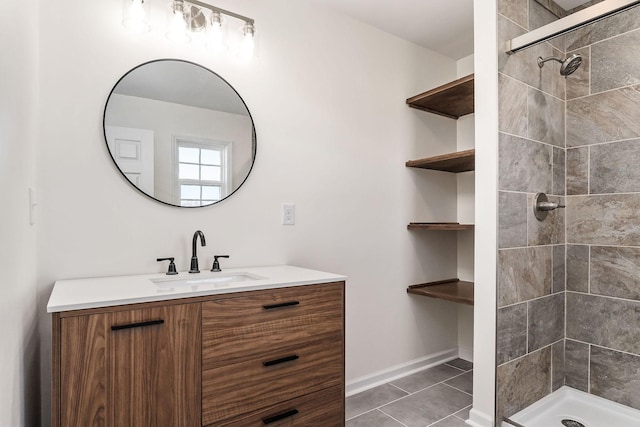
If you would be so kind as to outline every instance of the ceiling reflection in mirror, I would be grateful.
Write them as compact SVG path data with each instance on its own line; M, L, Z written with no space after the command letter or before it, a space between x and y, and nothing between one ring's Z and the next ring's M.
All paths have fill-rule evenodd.
M530 0L531 4L529 16L529 30L533 30L550 23L558 19L563 18L581 10L606 0Z
M214 204L230 196L244 183L252 169L256 151L256 138L253 120L245 103L232 86L214 72L191 62L167 59L149 62L132 69L117 82L108 98L104 114L104 135L111 157L121 173L135 188L158 201L170 205L184 207L199 207Z

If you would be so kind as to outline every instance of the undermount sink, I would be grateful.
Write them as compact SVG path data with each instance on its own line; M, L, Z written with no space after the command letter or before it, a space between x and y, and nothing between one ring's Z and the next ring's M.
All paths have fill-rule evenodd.
M151 279L152 282L161 289L173 288L187 286L210 286L208 285L226 286L233 283L252 281L266 279L264 277L244 272L235 272L233 273L226 273L218 274L202 277L193 277L169 279L165 278L161 279Z

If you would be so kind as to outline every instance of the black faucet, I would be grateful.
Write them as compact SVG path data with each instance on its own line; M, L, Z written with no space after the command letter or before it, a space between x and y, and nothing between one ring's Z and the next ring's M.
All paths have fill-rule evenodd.
M189 273L200 273L197 256L197 240L199 235L202 247L206 246L205 236L202 231L198 230L193 234L192 246L192 250L191 265Z

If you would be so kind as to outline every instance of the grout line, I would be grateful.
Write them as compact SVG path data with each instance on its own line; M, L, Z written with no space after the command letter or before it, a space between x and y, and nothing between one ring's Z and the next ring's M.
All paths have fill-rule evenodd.
M559 146L554 144L542 141L537 140L529 137L530 136L524 136L507 132L499 129L499 133L508 136L517 138L528 141L529 142L533 142L554 148L565 149L566 147ZM633 138L633 139L637 139L640 137L635 137L637 138Z
M466 421L466 419L464 419L460 416L456 415L463 410L470 409L471 409L473 405L468 405L470 406L465 407L453 414L453 416L463 421Z
M465 370L461 368L457 367L453 365L448 364L450 363L445 362L445 366L446 365L453 368L457 369L463 372L464 373L469 371L470 370Z
M588 245L587 263L588 271L587 285L588 289L588 294L592 295L591 288L591 245Z
M401 425L405 427L409 427L408 426L395 418L387 413L381 410L378 411L397 422Z
M600 146L608 144L618 143L625 142L634 142L634 141L638 142L640 139L640 135L633 137L614 140L605 141L588 144L578 145L569 147L565 147L568 149L572 149L585 148L595 146ZM516 136L518 135L513 135Z
M453 389L468 395L472 397L473 396L472 394L458 388L449 384L445 383L442 384L446 386L447 386ZM453 415L452 413L451 415Z
M588 381L587 384L587 392L591 394L591 381L590 383L591 375L591 354L592 346L593 345L589 344L588 353L587 376Z
M582 292L573 290L569 290L570 293L584 295L597 298L605 298L620 301L628 302L638 304L640 304L640 300L613 296L600 294L595 294ZM589 291L590 293L590 288Z
M392 386L402 391L403 392L407 393L407 395L408 395L412 394L410 392L399 387L391 382L387 383L387 384Z
M640 358L640 354L634 353L605 346L588 342L573 338L567 337L566 339L586 345L603 349L610 351L615 352Z
M561 98L550 92L545 91L540 88L533 86L525 82L514 76L512 76L503 72L504 71L499 71L498 73L515 81L530 89L536 90L542 93L558 100L562 102L565 102L565 100ZM553 91L553 83L552 81L550 91Z

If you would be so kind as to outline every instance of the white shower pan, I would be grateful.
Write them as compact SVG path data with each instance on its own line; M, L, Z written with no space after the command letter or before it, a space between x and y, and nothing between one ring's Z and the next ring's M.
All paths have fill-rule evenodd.
M572 424L570 420L580 423L585 427L640 427L640 411L569 387L564 386L509 418L516 423L526 427L577 427L581 424ZM503 422L501 427L513 427L513 425Z

